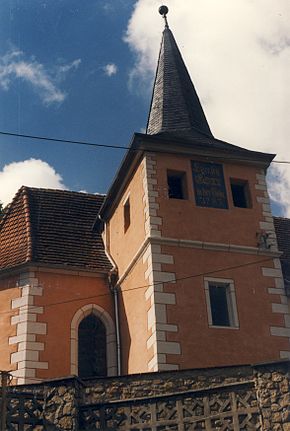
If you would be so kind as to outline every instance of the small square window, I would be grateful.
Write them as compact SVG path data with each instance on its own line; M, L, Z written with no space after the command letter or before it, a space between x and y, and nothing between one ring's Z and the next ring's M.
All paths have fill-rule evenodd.
M238 321L235 293L233 281L232 280L216 279L207 278L205 281L205 286L208 315L209 325L216 327L232 327L236 328L239 326Z
M123 208L124 222L124 232L126 232L130 225L131 220L130 207L130 199L128 198L124 204Z
M249 186L247 181L241 180L232 179L230 180L232 195L233 203L235 207L244 208L249 208L251 207L251 203L249 190Z
M168 171L167 173L168 193L168 197L171 199L187 199L186 175L185 172L172 171Z

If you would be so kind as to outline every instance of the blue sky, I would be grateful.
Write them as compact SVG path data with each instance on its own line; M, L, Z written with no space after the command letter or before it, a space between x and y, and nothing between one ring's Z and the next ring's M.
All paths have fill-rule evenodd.
M35 70L41 66L41 71L53 85L54 89L46 90L11 72L8 76L7 88L0 87L0 130L28 134L50 136L67 139L84 140L99 143L127 146L134 130L139 131L146 123L149 99L128 88L128 76L134 60L132 53L123 38L132 10L133 3L116 0L112 2L68 0L55 1L9 0L0 3L0 20L1 58L6 57L7 65L23 63ZM41 142L20 138L10 138L0 135L0 170L7 164L32 158L44 160L62 175L65 186L74 190L85 190L89 192L105 192L124 154L122 150L97 149L70 145ZM106 74L105 66L113 64L108 70Z
M0 131L86 141L109 145L128 146L133 133L141 131L146 125L153 79L163 26L162 20L157 11L161 3L157 0L7 0L0 2ZM290 44L289 35L290 13L289 0L218 0L167 0L170 23L200 97L213 133L219 138L249 149L277 153L278 160L290 160L289 134L290 98ZM0 136L0 199L6 204L22 184L49 187L59 187L90 192L106 192L124 155L122 150L102 149ZM269 177L269 185L275 213L290 216L290 165L275 165Z

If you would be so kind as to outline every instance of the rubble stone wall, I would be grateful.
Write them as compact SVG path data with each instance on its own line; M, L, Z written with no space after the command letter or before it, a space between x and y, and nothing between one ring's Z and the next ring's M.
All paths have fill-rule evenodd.
M22 410L17 413L17 398L25 398L23 405L29 412L30 421L35 415L34 430L52 430L83 431L89 429L116 430L141 430L148 423L146 430L157 429L159 422L166 425L172 430L195 429L195 425L183 428L183 423L190 424L200 423L200 429L208 430L231 429L235 431L245 429L257 429L263 431L290 431L290 364L288 360L276 363L253 366L240 366L220 368L142 374L128 376L81 380L75 377L34 385L18 386L8 389L8 405L10 409L13 403L13 418L9 412L7 422L11 428L22 414L21 423L26 412ZM180 418L185 410L187 415Z

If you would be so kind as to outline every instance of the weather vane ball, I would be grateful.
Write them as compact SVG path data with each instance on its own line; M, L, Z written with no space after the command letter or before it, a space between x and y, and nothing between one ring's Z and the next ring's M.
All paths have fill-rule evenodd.
M164 16L165 17L168 13L169 10L167 6L163 5L161 7L160 5L159 11L160 15Z

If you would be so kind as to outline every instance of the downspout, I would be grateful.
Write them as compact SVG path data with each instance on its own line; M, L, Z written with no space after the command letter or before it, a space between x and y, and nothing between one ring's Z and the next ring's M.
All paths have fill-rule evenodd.
M115 318L116 332L117 353L117 375L120 376L121 374L121 352L120 335L119 316L119 306L118 291L119 285L118 287L117 285L113 287L114 303Z
M119 287L116 283L118 276L118 269L116 264L113 258L110 253L110 235L109 226L99 215L99 218L104 227L104 231L103 238L105 246L105 251L113 267L110 271L109 278L109 286L114 298L114 310L115 320L116 336L117 358L117 376L121 376L121 352L120 331L119 308L119 297L118 293Z

